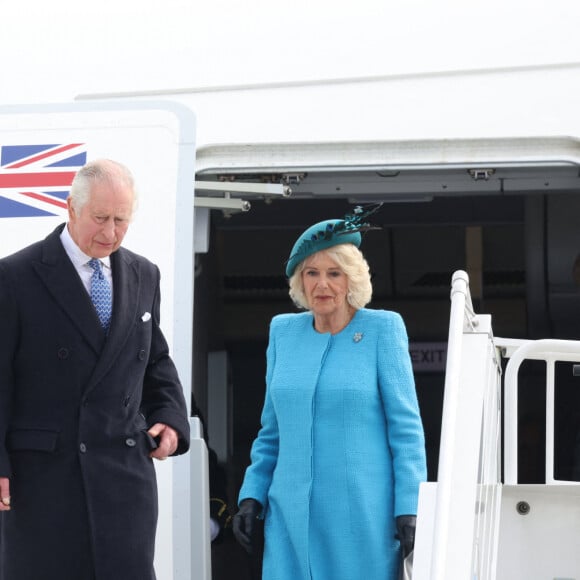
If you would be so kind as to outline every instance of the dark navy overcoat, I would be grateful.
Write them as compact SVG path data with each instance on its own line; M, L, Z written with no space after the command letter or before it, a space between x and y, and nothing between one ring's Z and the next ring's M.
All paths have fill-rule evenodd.
M154 580L153 561L157 513L157 490L154 466L149 454L156 444L146 431L157 421L176 428L180 438L176 455L187 451L189 443L189 424L183 392L159 324L159 269L146 259L122 248L111 255L114 295L114 310L109 336L105 336L88 295L60 240L62 225L46 238L0 261L0 476L10 477L12 510L0 514L0 580Z

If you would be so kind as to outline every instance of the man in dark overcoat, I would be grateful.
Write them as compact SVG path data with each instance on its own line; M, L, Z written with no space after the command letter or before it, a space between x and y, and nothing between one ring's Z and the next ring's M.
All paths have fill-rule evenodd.
M154 461L187 452L189 445L189 421L182 387L160 326L160 274L156 265L120 246L136 205L133 178L125 166L109 160L98 160L85 165L75 176L68 201L68 220L45 239L0 260L0 580L154 580L153 561L158 504ZM109 318L92 300L94 275L107 282L113 310ZM87 263L92 258L98 259L100 273Z

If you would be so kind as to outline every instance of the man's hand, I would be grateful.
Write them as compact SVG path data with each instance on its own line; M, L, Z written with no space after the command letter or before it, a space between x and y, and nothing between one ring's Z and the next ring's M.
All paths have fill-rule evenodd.
M6 511L10 510L10 492L9 479L5 477L0 477L0 511Z
M150 453L150 457L160 460L164 460L175 452L178 446L178 436L176 431L172 428L162 423L155 423L147 432L154 438L158 438L158 447Z

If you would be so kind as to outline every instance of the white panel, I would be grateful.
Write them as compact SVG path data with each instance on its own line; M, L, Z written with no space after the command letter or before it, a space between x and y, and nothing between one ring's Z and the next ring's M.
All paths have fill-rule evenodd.
M210 209L202 207L196 207L194 211L195 224L194 233L195 231L194 248L195 253L207 253L209 249L210 214ZM192 194L193 196L193 189Z
M580 486L534 485L523 485L509 486L503 487L497 580L512 580L516 579L535 580L580 580L580 552L578 548L578 523L580 519ZM523 515L517 511L518 502L526 502L529 507L529 512Z
M128 166L134 175L139 197L139 206L124 243L126 247L146 256L158 265L161 271L161 321L183 384L186 400L190 401L193 310L193 185L195 177L195 119L191 111L168 101L142 103L110 102L18 107L0 107L1 146L79 143L86 147L88 160L104 157L119 161ZM156 557L156 567L159 580L188 580L192 578L189 559L191 543L190 511L183 508L190 503L189 481L180 481L179 477L189 478L189 470L181 468L186 459L180 458L162 464L156 461L159 492L159 518ZM55 215L47 217L0 217L0 255L6 255L46 236L60 223L66 220L65 210L56 208ZM0 196L15 193L0 189Z

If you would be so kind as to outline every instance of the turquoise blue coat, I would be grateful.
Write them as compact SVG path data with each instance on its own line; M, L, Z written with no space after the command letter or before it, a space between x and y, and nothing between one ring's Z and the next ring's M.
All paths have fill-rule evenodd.
M264 506L265 528L263 580L395 580L398 560L398 542L395 538L395 516L417 513L418 485L427 478L424 439L408 349L407 333L401 317L394 312L360 309L342 332L334 335L315 332L312 313L286 314L272 318L267 354L266 393L261 420L262 426L252 447L250 463L238 499L254 498Z

